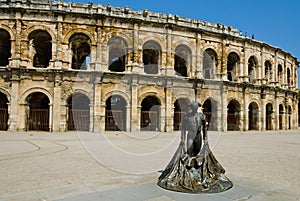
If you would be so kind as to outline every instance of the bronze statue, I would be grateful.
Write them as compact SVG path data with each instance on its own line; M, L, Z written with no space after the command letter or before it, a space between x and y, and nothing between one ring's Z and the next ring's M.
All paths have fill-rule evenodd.
M224 169L216 159L210 149L208 144L205 114L197 112L199 106L202 106L197 102L195 101L190 104L191 112L185 115L182 120L181 141L177 150L169 163L158 179L158 185L165 189L188 193L215 193L225 191L229 189L233 186L232 182L224 175L225 171ZM202 147L202 139L204 143Z

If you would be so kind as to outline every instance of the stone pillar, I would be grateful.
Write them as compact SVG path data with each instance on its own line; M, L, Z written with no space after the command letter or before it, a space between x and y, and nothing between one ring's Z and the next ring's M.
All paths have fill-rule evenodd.
M98 71L102 70L101 67L102 69L101 63L102 65L102 59L101 61L102 57L101 56L102 52L102 48L101 44L102 40L103 40L102 35L103 34L101 28L99 27L97 27L97 31L98 35L97 33L96 49L95 60L94 59L95 66L95 70Z
M227 131L227 115L228 111L227 106L228 102L227 104L227 90L224 88L222 88L223 92L221 92L221 108L222 106L221 111L222 109L221 114L221 120L222 118L221 125L221 131Z
M131 115L130 113L131 109L131 106L128 106L127 104L126 109L126 131L129 132L131 131L131 126L130 128L131 122L131 117L130 119Z
M17 131L20 125L20 121L19 123L20 118L17 118L22 115L22 111L18 104L19 96L19 79L20 79L17 73L12 72L11 87L11 93L10 91L11 96L10 105L9 126L8 130L12 132L13 132Z
M90 119L89 132L94 132L94 103L93 102L89 105L90 111Z
M102 84L100 80L101 80L101 77L97 77L95 81L94 82L95 86L94 91L95 91L94 94L95 98L94 96L94 132L100 132L101 130L101 109L100 111L101 105L101 101L102 97L101 96Z
M196 76L198 78L203 78L203 53L201 51L202 47L201 40L201 35L202 34L198 33L196 35L196 61L195 65L192 69L191 74L190 72L191 76L192 77Z
M166 106L160 106L160 128L156 130L158 131L165 132L166 130Z
M21 64L21 45L22 27L22 16L20 12L16 12L15 16L16 20L15 35L15 40L12 44L11 48L12 52L10 63L9 65L15 67L19 67Z
M170 115L174 113L173 112L172 95L171 88L168 83L167 86L167 87L165 91L165 96L166 104L165 109L166 107L165 111L165 115L166 127L165 131L168 132L174 131L173 130L173 125L172 127L173 123L173 115Z
M266 130L266 103L265 99L262 100L261 111L261 130L264 131Z
M132 132L139 131L140 129L140 106L138 106L138 85L137 80L133 78L132 80L131 87L131 121L131 130Z
M56 132L60 131L60 124L62 120L61 119L61 93L60 80L60 76L56 74L54 86L53 101L53 111L52 109L53 115L53 120L52 131ZM50 112L51 114L51 109Z
M132 71L133 73L137 73L139 74L144 73L144 69L142 65L142 52L143 51L139 50L139 26L138 24L134 24L133 27L133 58Z
M249 104L247 100L246 93L247 93L246 90L243 93L243 101L244 103L242 105L243 108L242 109L244 114L243 117L244 121L243 122L243 129L244 131L248 131L249 130L248 126L249 128L249 114L248 116L249 112L248 107Z
M223 43L222 45L222 49L221 64L221 76L220 74L221 78L219 79L224 80L228 80L227 77L227 64L226 49L226 44Z
M167 31L166 36L166 48L167 46L166 55L166 68L165 72L162 72L166 75L175 75L174 64L174 54L172 54L172 30L170 29L165 30ZM162 67L163 69L163 66Z
M49 130L47 131L52 132L53 130L53 114L54 116L53 109L53 104L49 104Z
M274 119L275 117L274 122L274 127L273 129L275 130L279 130L279 108L277 96L278 95L274 95L274 104L273 108L274 112Z

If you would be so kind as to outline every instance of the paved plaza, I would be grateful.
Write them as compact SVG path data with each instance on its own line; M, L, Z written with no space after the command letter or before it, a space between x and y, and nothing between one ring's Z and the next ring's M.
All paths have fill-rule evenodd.
M228 191L215 194L190 194L168 191L161 188L156 185L157 178L170 160L178 145L180 137L178 132L170 133L149 132L137 133L108 132L104 134L98 133L79 133L75 132L57 133L32 132L22 133L10 133L4 132L0 133L0 201L12 200L29 201L92 201L96 200L113 201L139 201L208 200L300 200L300 129L291 131L249 132L209 132L209 138L210 146L217 159L226 170L226 176L234 183L234 187Z

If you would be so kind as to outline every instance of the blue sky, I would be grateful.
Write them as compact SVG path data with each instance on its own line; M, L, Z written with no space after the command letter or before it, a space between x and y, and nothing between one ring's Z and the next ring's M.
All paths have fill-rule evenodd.
M256 40L266 42L271 45L278 47L290 53L300 61L300 1L296 0L288 0L284 1L280 0L218 0L208 0L210 1L195 0L125 0L73 0L73 2L78 2L83 3L92 2L95 4L109 4L113 6L122 7L128 6L134 10L142 10L146 8L150 11L168 14L168 13L175 14L183 17L187 17L215 23L220 23L237 28L244 33L247 32L250 37L253 33Z

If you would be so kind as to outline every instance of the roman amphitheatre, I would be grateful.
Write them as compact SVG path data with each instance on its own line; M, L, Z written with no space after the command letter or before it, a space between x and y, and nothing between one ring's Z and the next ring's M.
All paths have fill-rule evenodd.
M0 129L8 131L37 131L62 132L73 130L96 132L111 131L125 131L129 132L150 131L172 132L180 129L181 117L187 112L189 103L195 99L202 104L202 109L207 118L209 129L218 131L281 130L296 129L298 125L297 79L298 61L293 55L279 48L240 34L239 30L230 26L191 19L171 14L154 13L146 9L137 11L133 10L128 7L120 8L107 5L84 4L59 1L13 0L8 1L0 0L1 19L0 28Z

